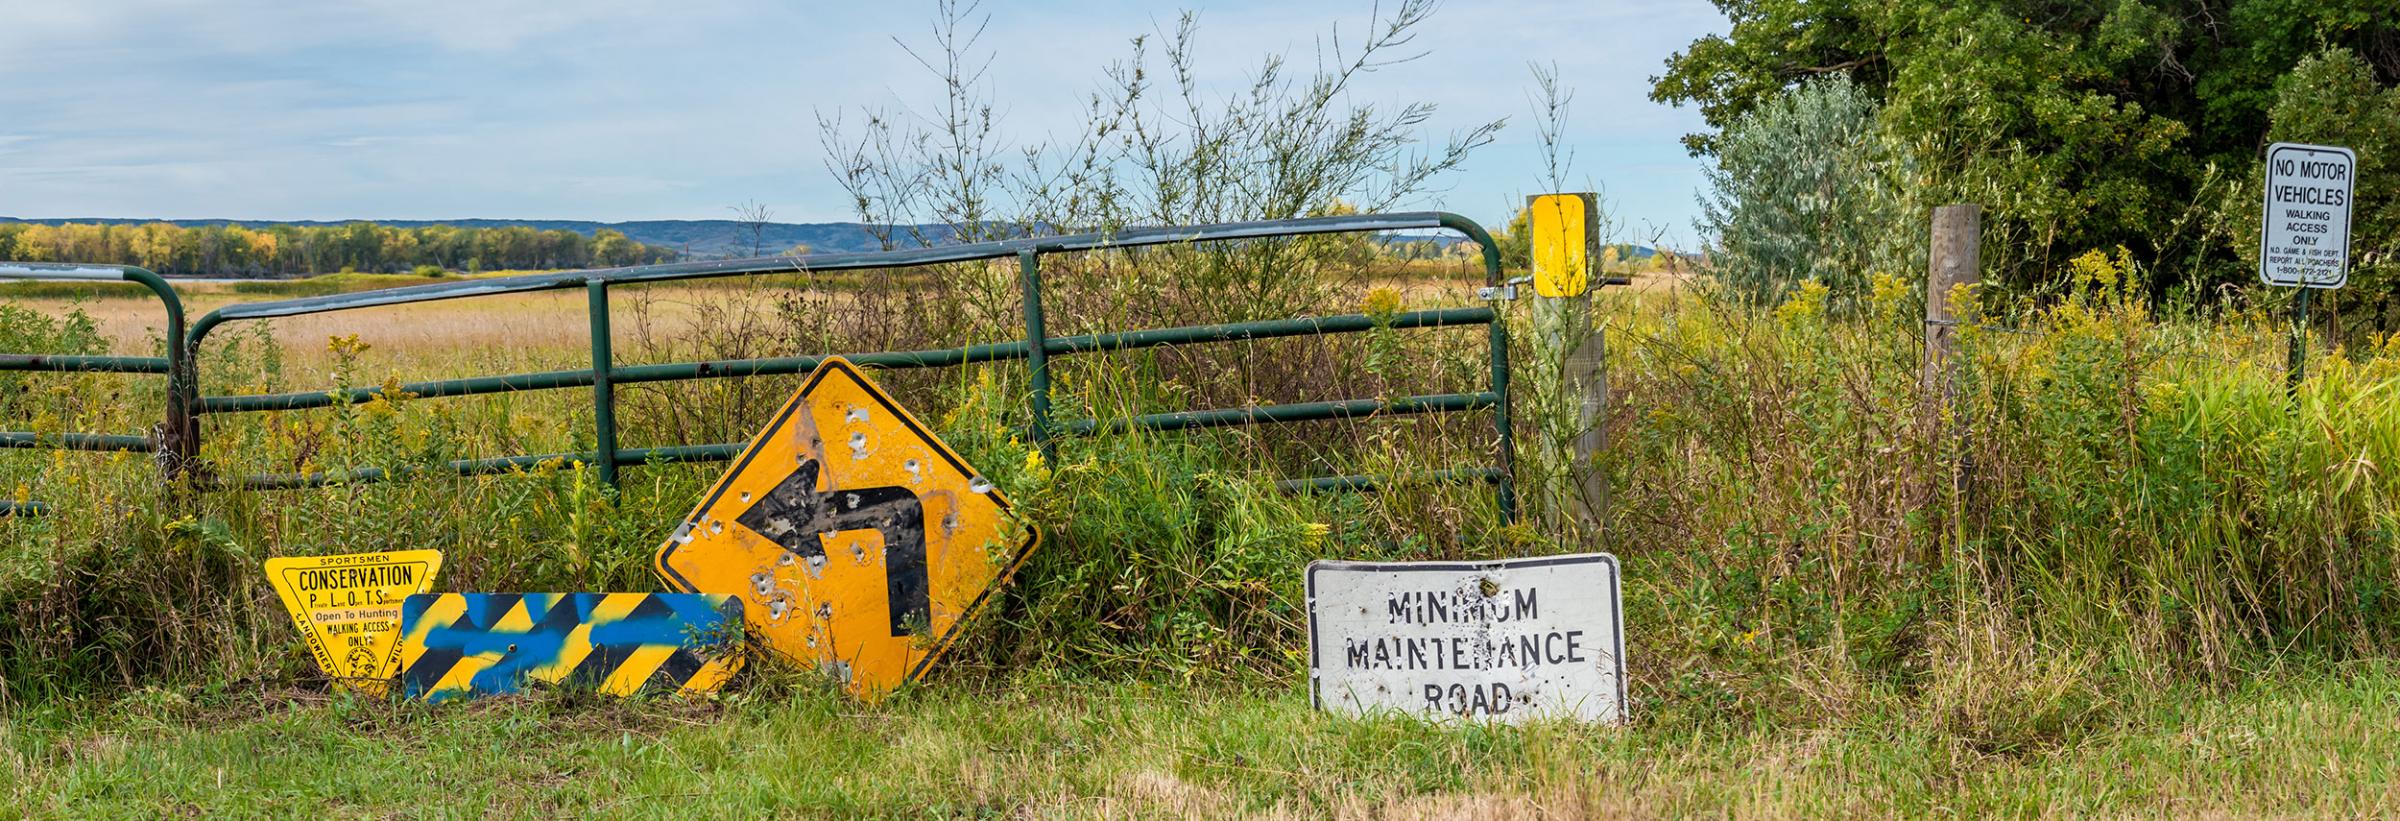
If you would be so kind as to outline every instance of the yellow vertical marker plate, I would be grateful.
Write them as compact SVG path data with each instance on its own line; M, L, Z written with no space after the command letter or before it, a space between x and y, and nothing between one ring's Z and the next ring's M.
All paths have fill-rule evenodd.
M1534 287L1539 296L1555 298L1581 296L1590 286L1592 227L1596 215L1590 206L1590 194L1546 194L1530 197L1527 216Z
M265 571L321 669L330 676L364 693L381 696L397 670L402 605L407 595L429 591L443 559L436 549L397 552L273 558L265 561Z
M743 616L774 651L828 669L855 694L872 699L916 678L937 661L957 635L957 628L1003 584L1039 541L1037 532L1012 526L1009 503L988 481L847 361L829 357L775 416L657 554L657 570L671 588L687 592L735 594L744 600Z

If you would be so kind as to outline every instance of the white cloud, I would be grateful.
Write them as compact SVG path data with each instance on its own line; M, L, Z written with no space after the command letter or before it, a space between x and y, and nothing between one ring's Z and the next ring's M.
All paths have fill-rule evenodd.
M283 0L11 0L0 29L0 90L0 214L282 218L519 216L617 219L721 216L724 203L762 198L787 220L847 217L822 168L812 112L924 103L937 89L891 37L924 42L931 3L793 3L770 0L340 0L302 4ZM1539 176L1530 151L1527 60L1555 61L1577 93L1572 123L1578 175L1604 183L1621 207L1685 218L1698 171L1674 139L1699 125L1696 115L1647 103L1647 80L1668 53L1723 22L1705 2L1451 1L1417 43L1430 57L1376 73L1352 93L1361 102L1436 101L1435 133L1502 116L1516 124L1433 204L1492 220ZM1008 134L1030 139L1072 131L1105 63L1128 53L1128 39L1173 30L1175 8L1065 0L989 5L992 78ZM1362 34L1369 3L1218 2L1201 12L1202 82L1220 95L1238 90L1268 50L1307 62L1337 19L1345 44Z

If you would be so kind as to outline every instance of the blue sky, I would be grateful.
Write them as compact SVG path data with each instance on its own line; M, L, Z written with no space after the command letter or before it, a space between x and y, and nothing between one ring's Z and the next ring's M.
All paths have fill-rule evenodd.
M5 0L0 27L0 215L276 219L552 218L605 220L726 218L733 203L761 200L784 222L836 221L852 217L821 162L816 113L927 102L939 89L893 40L924 41L932 0L835 3L727 0ZM1645 91L1667 55L1726 23L1705 0L1447 0L1416 44L1427 57L1374 74L1353 93L1363 103L1435 102L1429 137L1497 117L1511 118L1501 138L1416 204L1495 222L1541 183L1527 61L1556 62L1575 95L1567 133L1575 155L1571 179L1605 190L1629 239L1663 228L1671 244L1688 244L1701 163L1686 156L1676 138L1702 126L1696 112L1649 103ZM1132 36L1170 29L1180 8L1200 12L1203 83L1232 92L1269 50L1305 57L1337 22L1347 38L1363 28L1373 3L1198 0L1177 4L986 0L1003 134L1030 142L1074 129L1081 101Z

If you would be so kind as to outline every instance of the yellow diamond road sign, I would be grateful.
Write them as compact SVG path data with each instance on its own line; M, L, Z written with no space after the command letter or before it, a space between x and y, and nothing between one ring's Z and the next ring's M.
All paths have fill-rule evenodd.
M329 676L370 694L381 695L397 670L402 605L407 595L429 591L443 559L436 549L381 553L269 558L264 570L320 666Z
M1596 235L1597 212L1592 206L1593 194L1546 194L1529 197L1527 218L1534 286L1537 294L1546 297L1571 297L1583 295L1590 286L1593 257L1591 245Z
M1011 574L1038 542L1038 534L1011 521L1009 503L991 484L846 360L829 358L814 372L657 553L657 570L671 587L685 592L738 594L744 601L744 618L771 648L795 659L817 662L844 680L852 693L873 699L918 676L945 652L959 627Z

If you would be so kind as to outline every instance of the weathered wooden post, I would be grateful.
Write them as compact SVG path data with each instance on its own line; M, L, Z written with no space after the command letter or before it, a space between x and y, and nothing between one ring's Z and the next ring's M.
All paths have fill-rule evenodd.
M1941 531L1950 548L1959 551L1951 558L1955 571L1955 607L1965 608L1969 560L1965 554L1967 541L1959 529L1963 523L1969 459L1965 428L1953 425L1951 403L1955 391L1954 360L1961 317L1952 311L1952 302L1960 287L1979 283L1980 205L1964 204L1936 207L1932 217L1926 290L1925 353L1920 377L1924 427L1936 454L1949 449L1950 459L1937 458L1928 499L1941 499L1946 492L1949 522Z
M1959 318L1952 312L1951 302L1957 287L1979 284L1980 204L1938 206L1933 212L1926 287L1925 350L1920 382L1929 399L1939 403L1948 401L1953 387L1951 358L1955 355Z

